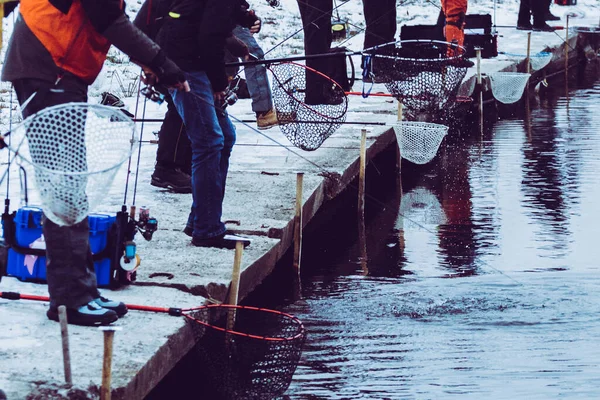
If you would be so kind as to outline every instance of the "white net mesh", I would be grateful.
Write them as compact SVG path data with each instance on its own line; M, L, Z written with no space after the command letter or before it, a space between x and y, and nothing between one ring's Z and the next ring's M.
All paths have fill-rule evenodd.
M75 224L83 220L91 209L105 196L119 167L131 154L133 147L134 122L116 108L84 103L68 103L47 108L31 116L11 132L11 150L34 169L35 186L39 192L44 213L53 222L62 226Z
M496 72L489 75L491 85L492 93L495 99L505 104L511 104L517 102L522 96L530 76L531 74L511 72Z
M541 52L530 56L530 64L532 69L538 71L542 69L548 65L552 59L553 58L553 54L549 52Z
M400 150L401 157L415 164L425 164L429 162L434 158L443 139L448 134L448 127L443 125L432 123L413 121L398 121L394 127L395 132Z
M446 223L447 219L441 204L437 197L428 189L424 187L417 187L402 195L399 212L395 227L398 229L407 228L412 225L419 226L424 226L442 225Z

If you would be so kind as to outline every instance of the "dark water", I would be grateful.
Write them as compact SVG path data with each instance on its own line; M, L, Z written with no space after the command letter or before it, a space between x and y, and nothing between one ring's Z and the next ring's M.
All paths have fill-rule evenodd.
M400 191L390 185L384 211L377 202L367 201L367 208L372 210L366 228L367 263L360 263L361 243L354 243L349 250L315 252L305 257L302 292L303 298L284 308L304 321L309 334L302 359L287 393L291 399L600 399L600 216L597 202L600 195L600 83L597 65L569 81L554 81L549 92L532 95L529 103L492 112L487 118L494 121L483 131L454 131L446 139L435 162L419 168L404 164Z

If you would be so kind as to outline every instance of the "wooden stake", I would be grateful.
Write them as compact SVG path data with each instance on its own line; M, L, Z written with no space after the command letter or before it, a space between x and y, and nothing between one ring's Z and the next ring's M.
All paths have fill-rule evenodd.
M526 63L526 73L530 73L531 67L530 59L531 43L531 32L527 32L527 44Z
M233 269L232 274L232 280L231 284L229 297L228 304L233 305L237 305L239 296L239 287L241 275L241 264L244 246L243 247L243 242L239 241L236 244L234 259ZM231 330L234 328L236 315L236 309L231 307L228 311L227 324L227 330Z
M71 363L70 358L70 354L68 332L68 323L66 311L66 307L62 305L58 307L60 327L61 331L62 345L63 358L64 370L65 381L70 387L72 384Z
M403 104L401 100L398 100L398 108L397 115L398 121L402 121L403 115Z
M368 271L366 261L367 261L366 246L365 209L364 211L365 201L365 183L366 161L366 138L367 130L362 128L361 134L360 155L359 173L358 192L358 219L359 239L361 254L361 264L364 274L367 275Z
M569 66L569 16L568 13L566 17L565 38L565 70L568 70Z
M294 227L294 251L293 266L296 273L298 277L300 276L301 260L302 234L302 216L303 194L303 177L304 173L297 173L296 186L296 205Z
M481 62L481 48L476 48L477 66L477 82L479 90L479 118L481 133L483 133L483 89L482 85Z
M114 337L115 331L120 330L120 327L102 326L99 329L103 331L104 341L104 354L103 359L102 382L100 397L101 400L111 400L111 375L112 369L113 347Z

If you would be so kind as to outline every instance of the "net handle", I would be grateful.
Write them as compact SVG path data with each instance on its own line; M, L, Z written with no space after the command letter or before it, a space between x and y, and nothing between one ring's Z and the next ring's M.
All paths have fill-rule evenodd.
M206 327L222 332L239 336L255 339L278 342L282 342L296 340L302 338L305 334L305 328L301 321L295 316L280 311L250 306L245 306L226 304L211 304L213 305L208 305L191 308L183 310L182 315L191 321L196 322ZM219 327L204 321L202 321L190 315L191 312L204 310L213 308L228 309L234 309L239 310L243 309L255 311L268 312L277 315L283 316L291 320L300 327L300 332L293 336L287 338L267 337L258 335L254 335Z
M305 108L309 110L315 114L327 120L329 120L335 123L340 117L332 117L324 114L316 110L305 103L296 98L293 94L286 90L285 91L284 83L288 83L286 82L282 83L270 66L268 68L271 72L281 88L296 102ZM335 80L317 70L312 68L305 65L294 62L277 63L277 65L291 64L300 67L317 74L324 78L338 87L340 91L344 93L344 97L346 104L347 109L347 97L346 93L340 85Z

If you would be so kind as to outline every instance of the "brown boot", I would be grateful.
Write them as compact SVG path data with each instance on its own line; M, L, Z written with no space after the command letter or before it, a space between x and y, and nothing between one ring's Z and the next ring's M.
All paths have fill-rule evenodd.
M265 112L256 112L257 120L257 124L258 128L262 130L271 128L279 123L276 112L274 108L270 110Z

